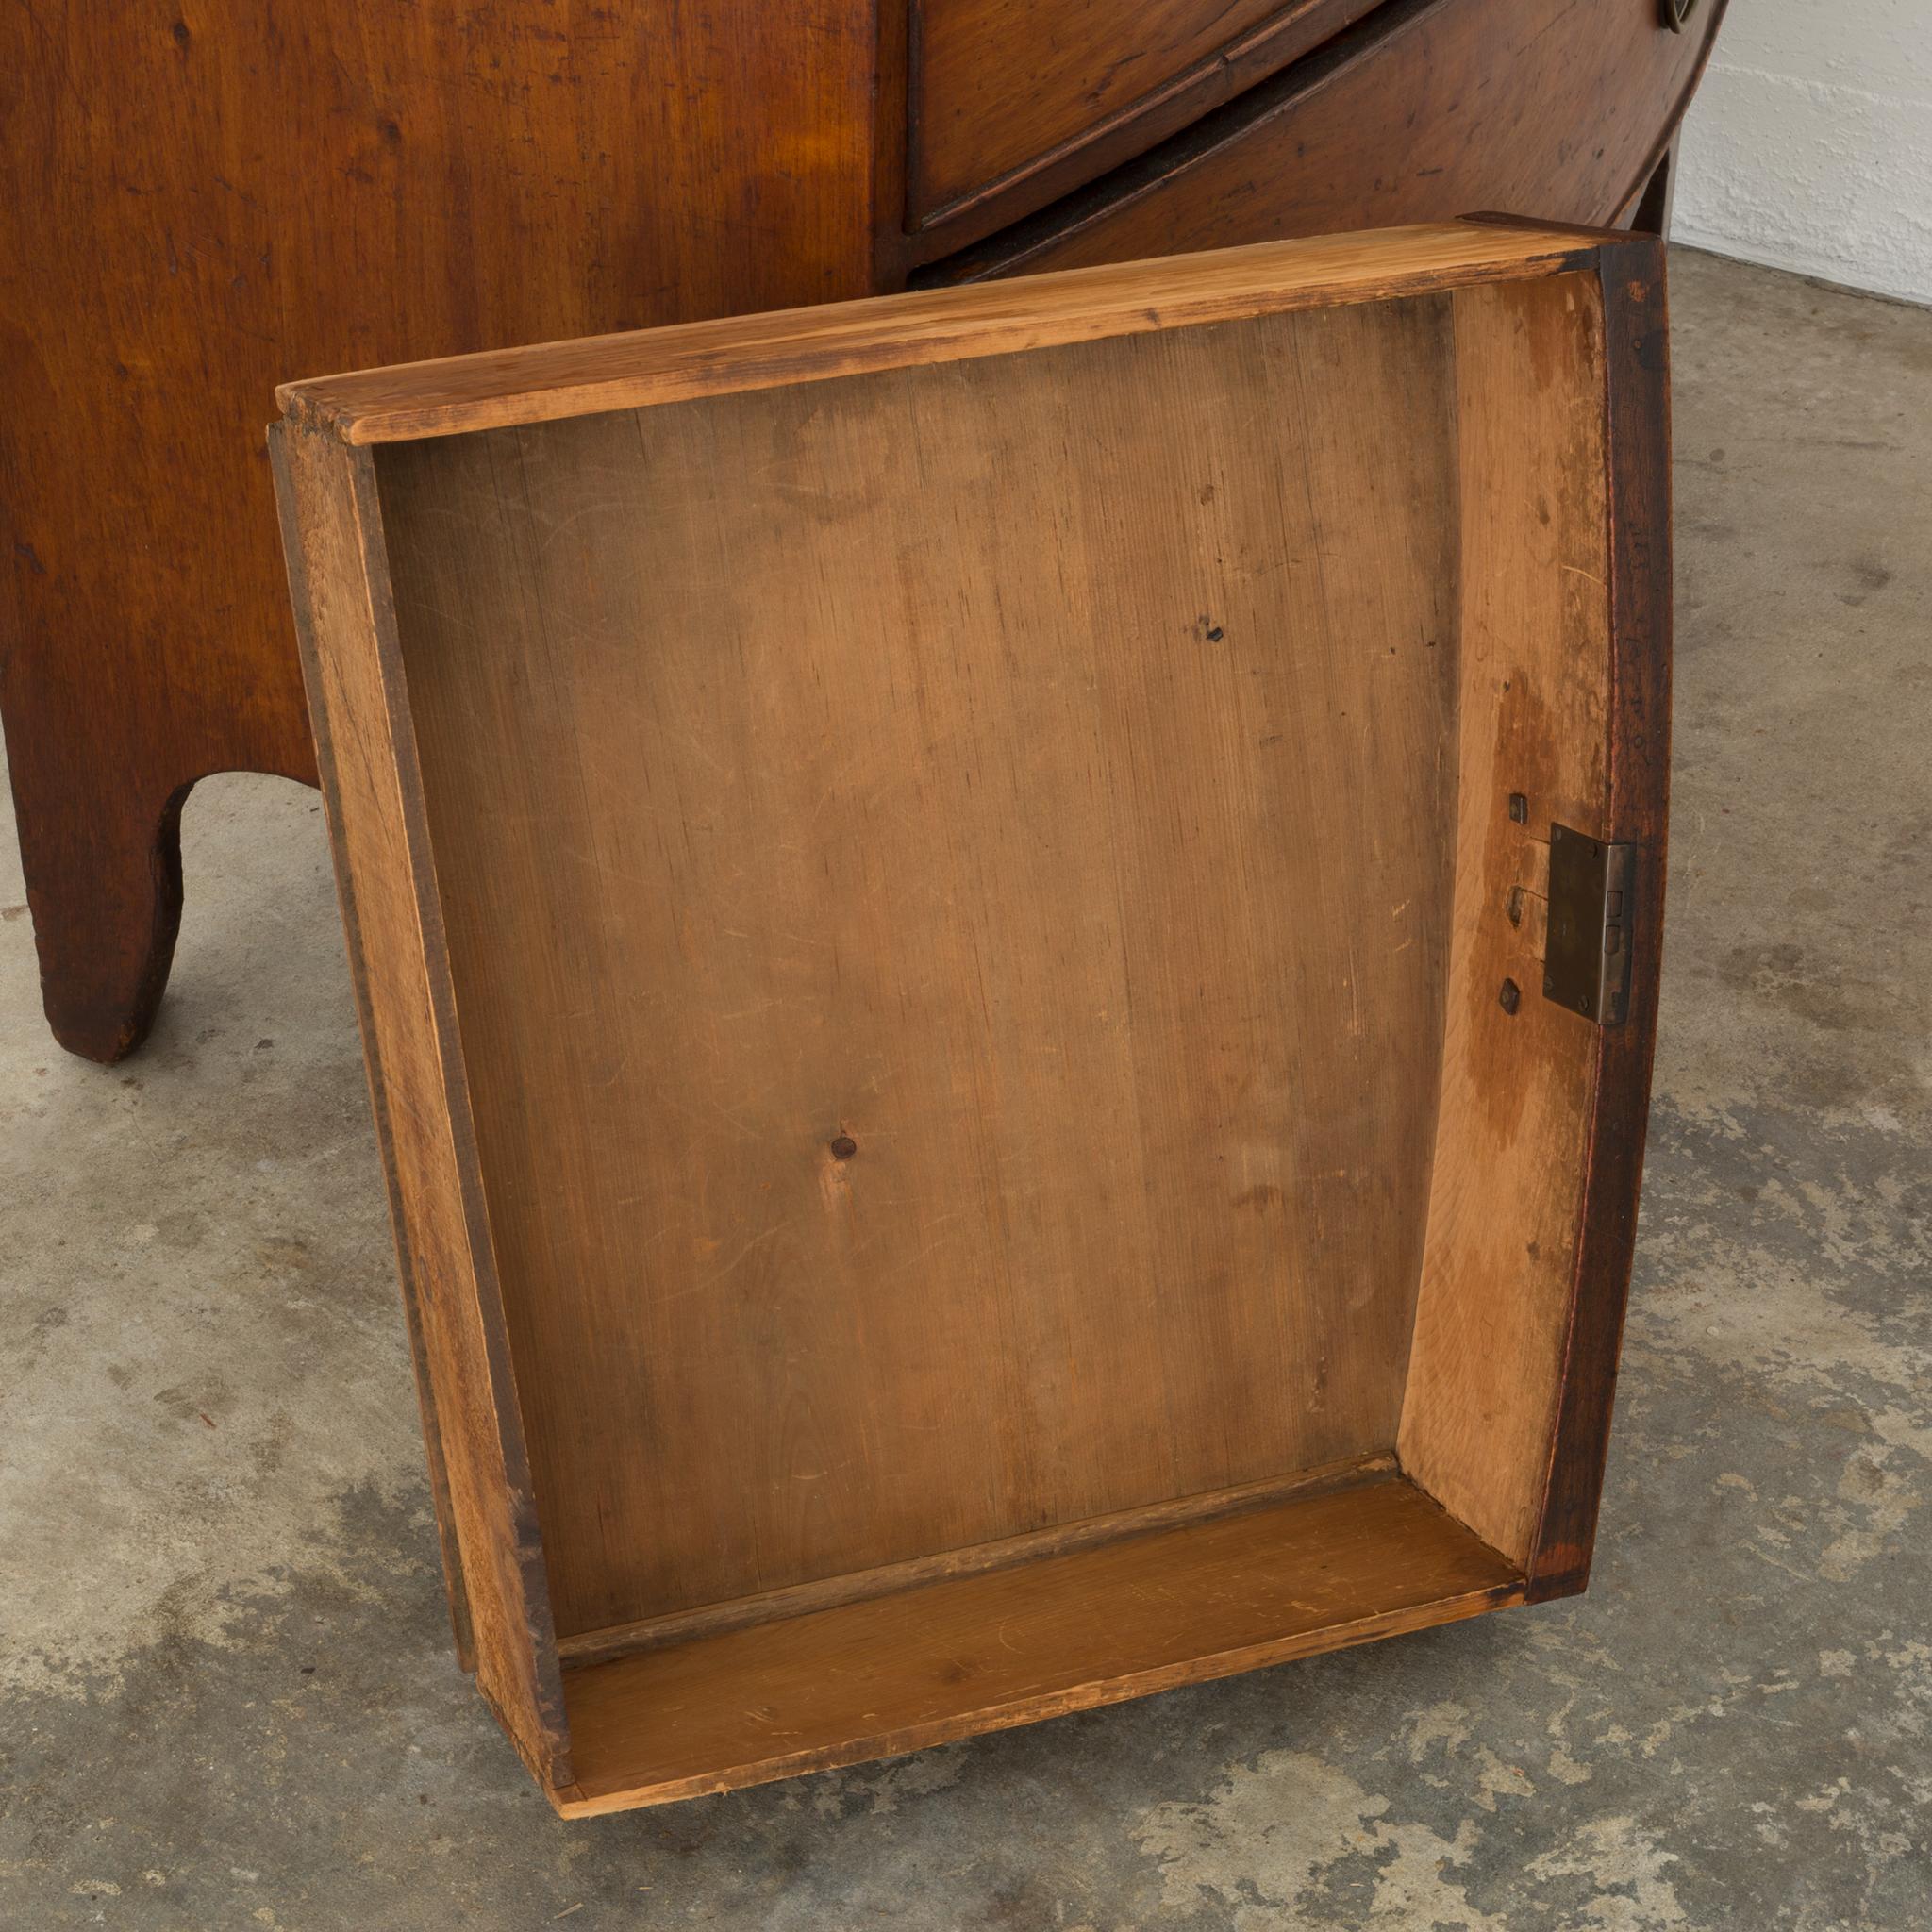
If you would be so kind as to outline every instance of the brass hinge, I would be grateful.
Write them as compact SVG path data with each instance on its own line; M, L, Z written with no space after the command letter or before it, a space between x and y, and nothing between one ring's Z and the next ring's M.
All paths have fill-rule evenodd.
M1606 1027L1619 1024L1626 1018L1630 986L1635 846L1598 840L1560 824L1552 824L1549 849L1548 924L1543 987L1546 998Z

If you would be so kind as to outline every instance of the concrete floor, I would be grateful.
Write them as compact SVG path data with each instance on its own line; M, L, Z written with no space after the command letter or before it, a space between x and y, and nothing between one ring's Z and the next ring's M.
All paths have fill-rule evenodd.
M205 785L187 810L189 908L170 1002L146 1054L113 1072L64 1058L43 1035L10 833L0 845L0 1925L234 1928L842 1927L1503 1928L1918 1928L1932 1915L1932 315L1680 252L1674 263L1680 549L1677 749L1670 931L1649 1178L1596 1584L1588 1596L867 1768L587 1824L555 1821L452 1660L378 1172L316 795L239 776Z

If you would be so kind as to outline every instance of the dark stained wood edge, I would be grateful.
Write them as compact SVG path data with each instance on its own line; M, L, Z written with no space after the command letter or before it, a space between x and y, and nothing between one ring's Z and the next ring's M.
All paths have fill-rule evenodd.
M562 1638L558 1643L564 1668L578 1668L758 1624L775 1622L924 1587L937 1581L983 1574L1182 1524L1204 1523L1388 1478L1398 1470L1393 1453L1382 1452L1213 1491L1172 1499L969 1546Z
M1546 277L1590 262L1601 231L1540 231L1531 223L1486 229L1456 221L1277 242L1052 272L1014 283L891 295L368 370L281 385L276 397L289 424L358 444L415 440L1005 354L1302 309L1441 291L1485 281Z
M893 208L899 230L896 241L901 276L911 260L922 225L920 193L923 121L925 25L925 0L905 0L900 33L904 52L901 69L901 142L899 157L900 198Z
M1632 239L1627 230L1616 227L1541 220L1506 210L1479 209L1463 214L1459 219L1468 224L1487 227L1567 235L1598 246L1613 246ZM1601 274L1601 263L1594 259L1578 265L1591 274Z
M1596 1086L1562 1388L1547 1487L1528 1574L1528 1601L1540 1601L1583 1590L1591 1569L1633 1256L1655 1046L1665 888L1673 604L1667 293L1664 245L1658 237L1639 236L1601 256L1605 328L1612 635L1608 837L1637 846L1630 1007L1625 1023L1598 1032Z
M299 462L293 435L278 426L268 433L296 628L384 1163L445 1557L458 1653L525 1763L546 1788L571 1780L569 1737L540 1529L481 1185L411 724L396 633L374 455L320 436L307 436ZM375 982L343 808L342 765L322 658L333 650L371 653L386 712L384 726L404 823L381 825L385 862L402 869L416 920L413 960L428 999L427 1029L441 1088L434 1093L400 1090L383 1049ZM480 1330L490 1381L491 1413L481 1417L440 1387L425 1313L425 1277L408 1233L394 1122L398 1105L417 1113L440 1108L448 1120L459 1199L452 1203L465 1244L457 1289ZM326 638L317 621L304 519L305 462L311 464L314 495L337 494L354 529L366 614L353 638ZM473 1459L501 1471L511 1549L463 1552L444 1424L479 1433L464 1445ZM487 1591L502 1645L517 1662L508 1680L496 1682L478 1636L476 1589ZM348 755L366 761L372 753L365 731Z
M912 239L908 232L909 179L913 108L910 80L917 24L912 0L872 0L874 55L871 199L872 292L901 291L912 258Z
M1662 155L1619 225L1668 241L1673 214L1682 130L1681 122L1673 129Z
M1383 0L1291 0L1255 26L1108 116L985 181L925 203L919 149L919 42L924 0L911 0L912 38L906 72L908 112L905 225L910 259L929 260L967 246L1065 196L1169 138L1260 81L1308 57L1375 12Z

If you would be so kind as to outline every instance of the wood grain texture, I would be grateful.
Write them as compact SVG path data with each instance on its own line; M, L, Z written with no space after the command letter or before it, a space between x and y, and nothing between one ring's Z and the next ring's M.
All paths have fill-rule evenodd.
M566 1817L672 1800L912 1750L1472 1615L1520 1599L1523 1585L1511 1568L1411 1485L1393 1475L1361 1488L915 1591L569 1673L564 1679L577 1761L577 1781L552 1795Z
M1441 1095L1430 1189L1427 1241L1399 1446L1403 1468L1486 1541L1518 1563L1528 1564L1548 1478L1589 1156L1599 1027L1542 998L1538 920L1510 921L1512 894L1545 891L1551 823L1610 837L1607 750L1610 703L1609 576L1601 300L1594 277L1462 291L1456 299L1456 375L1460 430L1461 579L1457 853ZM1522 990L1519 1010L1507 1012L1498 996L1506 977ZM1510 794L1526 799L1526 823L1511 821Z
M1392 0L1352 30L1138 158L994 237L918 272L922 281L950 282L1302 235L1369 228L1494 208L1552 220L1607 225L1635 197L1653 172L1700 75L1724 8L1718 3L1702 9L1693 32L1662 32L1654 0Z
M1610 548L1608 836L1636 847L1631 1002L1624 1025L1597 1034L1585 1198L1551 1468L1530 1564L1532 1595L1541 1599L1584 1589L1590 1573L1633 1256L1656 1034L1666 877L1673 615L1668 310L1664 249L1660 240L1647 248L1620 250L1603 282Z
M467 12L363 0L276 8L215 0L177 8L57 1L0 9L0 134L9 164L0 232L0 695L48 1017L63 1045L99 1059L119 1058L145 1034L167 974L180 906L177 813L195 779L235 766L316 779L261 435L276 382L290 375L861 294L873 288L873 9L858 0L802 0L777 27L733 0L640 0L618 12L579 0L516 0Z
M989 227L1023 215L1162 139L1371 12L1380 0L1148 0L1124 20L1115 0L914 0L908 173L908 225L954 225L970 209Z
M1091 261L1503 206L1608 221L1611 163L1663 147L1723 11L1707 5L1688 35L1662 34L1647 0L1573 5L1394 0L1308 54L1358 0L1293 0L1264 19L1247 0L1217 26L1175 0L1113 10L1073 0L1011 13L1003 0L933 0L948 78L922 91L928 138L950 110L957 134L1037 157L923 231L908 233L907 9L810 0L775 17L729 0L645 0L619 15L581 0L513 0L455 19L386 0L320 0L292 16L222 0L175 11L56 2L0 14L0 134L16 167L0 212L0 692L48 1020L71 1051L111 1060L139 1045L162 996L181 909L178 815L196 779L233 767L315 778L275 545L259 430L272 383L287 375L888 291L940 256L944 279L1027 265L1058 239ZM1057 17L1056 53L1016 63L1009 36ZM1170 175L1186 177L1164 223L1135 211ZM1272 133L1260 122L1306 97L1313 119ZM1084 67L1098 23L1104 68Z
M525 1398L558 1627L564 1635L1271 1476L1391 1445L1399 1410L1433 1117L1449 889L1456 580L1447 296L1277 315L386 448L380 472L399 622L466 1052L491 1220Z
M314 708L317 745L385 1163L391 1176L405 1292L421 1346L417 1366L440 1425L429 1445L460 1564L459 1634L467 1624L477 1683L535 1775L552 1785L572 1775L554 1635L510 1359L482 1205L464 1074L441 960L444 946L421 815L408 703L394 657L393 616L371 459L325 439L277 430L275 450L299 640Z
M1030 278L1023 290L993 286L832 305L350 373L283 384L276 398L289 420L331 430L352 444L407 441L1045 348L1244 318L1444 291L1475 282L1560 275L1594 253L1595 233L1456 221L1116 265Z
M1538 996L1550 822L1644 842L1645 891L1661 863L1668 615L1661 255L1655 242L1503 220L1459 225L1460 265L1402 235L1193 265L1169 263L742 325L298 387L284 444L289 536L382 1130L484 1688L561 1809L610 1810L875 1756L1581 1587L1600 1490L1647 1091L1654 981L1609 1035ZM416 440L346 440L414 408ZM1640 908L1638 973L1655 974L1657 924Z
M1383 1452L1216 1491L1164 1500L1112 1513L869 1570L853 1572L558 1640L558 1653L566 1670L718 1634L917 1589L941 1580L982 1574L1178 1526L1215 1520L1379 1479L1397 1471L1392 1452Z

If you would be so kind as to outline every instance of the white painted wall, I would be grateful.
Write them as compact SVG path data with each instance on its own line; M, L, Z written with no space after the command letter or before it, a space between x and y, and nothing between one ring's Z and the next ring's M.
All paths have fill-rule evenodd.
M1709 67L1686 121L1674 215L1674 238L1717 252L1932 304L1932 0L1732 0Z

